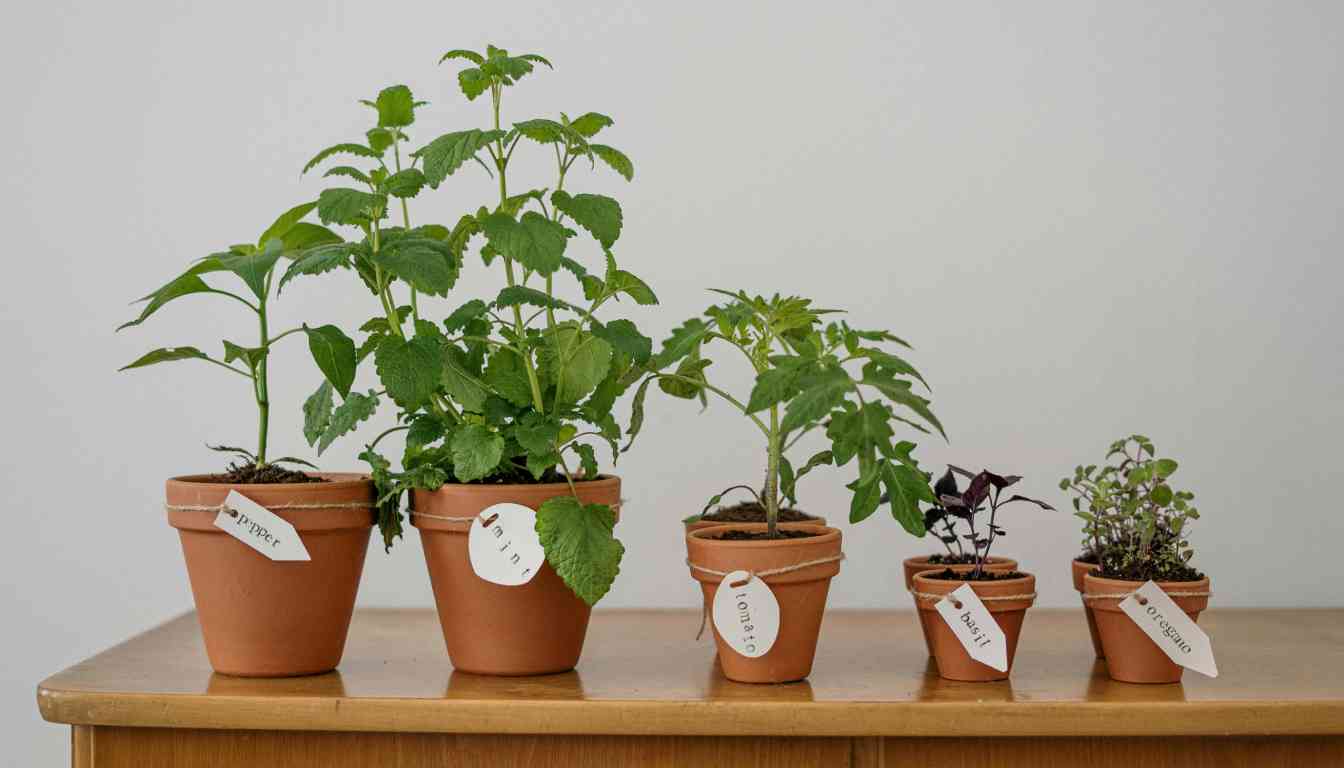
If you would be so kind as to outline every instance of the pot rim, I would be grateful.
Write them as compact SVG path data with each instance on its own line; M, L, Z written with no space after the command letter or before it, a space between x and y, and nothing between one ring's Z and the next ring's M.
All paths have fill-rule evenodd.
M210 473L201 473L171 476L166 482L191 488L265 489L272 489L286 491L298 489L333 488L371 483L372 479L371 474L354 472L332 472L318 471L307 474L328 479L327 483L244 483L210 482L201 479L215 476Z
M464 483L450 481L444 483L440 488L432 491L423 489L412 489L412 492L429 495L458 493L473 494L504 489L529 489L542 492L553 490L568 494L569 482L541 483ZM597 487L620 483L620 475L602 474L593 479L576 479L575 484L579 486Z
M927 594L936 594L940 597L950 593L964 584L969 584L976 594L985 597L997 597L992 594L982 594L980 587L998 586L1013 587L1023 587L1030 585L1031 592L1035 593L1036 575L1024 571L1020 577L1011 579L998 579L982 582L978 581L935 579L928 577L926 572L920 572L913 577L915 591L923 591ZM1010 601L996 607L993 602L985 606L991 613L1024 610L1034 605L1037 596ZM919 611L934 611L935 599L912 595ZM930 593L929 587L937 587ZM936 591L945 587L945 591ZM920 590L921 585L927 589Z
M805 543L809 545L828 543L839 539L841 535L840 530L830 526L819 526L809 523L779 523L780 528L784 530L803 529L814 531L819 528L824 532L820 535L800 538L791 538L725 541L708 536L715 532L736 529L755 532L760 530L759 523L727 523L710 526L687 532L687 537L705 542L707 546L748 550L772 548L787 544Z
M903 560L903 564L913 565L933 565L935 571L937 567L955 567L973 566L975 563L930 563L926 560L934 555L923 555L910 557ZM1002 565L1010 562L1015 563L1019 563L1018 559L1008 556L1003 556L991 555L986 560L986 564L991 565Z
M1136 585L1140 586L1147 581L1123 579L1115 579L1107 577L1097 576L1090 572L1084 575L1084 583L1103 583L1121 585ZM1169 587L1188 587L1194 585L1209 584L1212 580L1206 575L1202 578L1197 580L1179 581L1155 581L1157 585L1165 590Z

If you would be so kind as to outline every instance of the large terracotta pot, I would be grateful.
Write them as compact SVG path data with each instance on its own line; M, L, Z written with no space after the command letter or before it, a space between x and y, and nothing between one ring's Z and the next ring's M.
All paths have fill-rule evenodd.
M1104 659L1105 655L1099 636L1093 609L1088 600L1082 599L1085 615L1094 652L1098 659ZM1071 562L1071 574L1074 587L1081 597L1084 589L1083 584L1084 575L1100 568L1099 564L1084 562L1076 559Z
M440 517L472 518L492 505L509 502L537 509L548 499L571 493L567 483L506 485L446 484L434 492L414 490L412 524L419 530L447 650L453 666L461 672L513 676L557 673L572 670L580 657L592 609L570 590L547 562L526 585L502 586L477 577L470 563L467 544L471 522L449 522L415 514L419 512ZM584 504L601 503L617 509L620 499L620 479L613 476L575 483L579 500Z
M176 477L166 482L169 524L178 530L208 657L216 673L253 677L280 677L322 673L334 669L341 660L373 524L374 486L365 474L322 474L331 482L313 483L238 485L208 482L206 475ZM312 560L305 562L274 562L213 525L217 512L173 507L218 507L233 489L294 525ZM285 508L320 504L315 508Z
M924 617L933 656L941 676L948 679L972 682L1004 680L1010 675L1026 610L1034 603L1035 577L1029 574L1013 579L968 582L930 578L926 572L914 577L914 590L922 595L916 597L917 608ZM963 584L970 584L975 594L985 600L984 604L1004 633L1007 647L1008 670L999 671L972 658L934 607L943 596L959 588ZM1013 597L1017 599L986 599Z
M720 665L725 676L732 680L750 683L776 683L802 680L811 672L831 578L838 574L840 562L836 560L762 578L778 601L780 622L776 641L767 653L757 658L748 658L738 653L714 630ZM754 530L751 525L727 524L693 531L687 537L691 576L700 583L707 607L712 605L723 576L700 569L727 573L738 570L758 572L829 558L839 558L841 551L841 532L828 526L820 536L788 539L724 541L716 537L729 530ZM803 523L783 523L781 529L817 530L816 526Z
M1175 683L1181 680L1184 668L1172 661L1120 608L1121 597L1098 598L1093 595L1127 595L1142 586L1142 582L1103 578L1087 572L1083 580L1084 597L1091 604L1110 677L1117 681L1133 683ZM1198 596L1171 596L1172 600L1195 622L1208 604L1208 595ZM1208 593L1210 584L1209 578L1200 581L1184 582L1157 582L1157 586L1167 593L1180 592Z
M903 567L906 590L910 591L913 586L913 578L917 573L925 571L941 571L948 568L957 573L967 573L974 570L974 564L937 564L928 562L930 556L910 557L903 561ZM1018 567L1018 561L1008 557L990 556L984 566L986 571L1003 572L1015 571ZM917 610L916 615L920 623L926 646L926 650L931 656L933 652L930 636L928 618L925 613Z

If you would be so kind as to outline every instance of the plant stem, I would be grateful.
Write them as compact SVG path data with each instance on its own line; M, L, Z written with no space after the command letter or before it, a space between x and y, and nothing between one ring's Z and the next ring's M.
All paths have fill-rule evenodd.
M400 131L393 129L393 141L395 168L398 173L402 170L399 147ZM418 293L414 286L411 286L410 299L413 319L418 322L420 318L418 311ZM406 198L399 198L401 210L403 215L403 225L405 230L409 231L411 227L409 219L408 206Z
M770 426L768 434L768 465L766 481L766 504L767 536L770 540L778 538L777 530L779 510L778 488L779 486L780 444L778 404L770 407Z
M268 355L266 351L270 343L266 299L264 295L259 302L257 312L259 320L260 346L263 352L255 368L254 389L259 414L258 427L258 447L255 464L259 467L265 466L269 426L268 373ZM270 277L268 274L264 294L269 297Z

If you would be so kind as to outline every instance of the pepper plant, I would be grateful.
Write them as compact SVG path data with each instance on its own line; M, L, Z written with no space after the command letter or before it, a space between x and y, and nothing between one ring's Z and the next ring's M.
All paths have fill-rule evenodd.
M457 76L457 86L470 102L489 94L488 125L443 134L402 158L399 150L418 105L407 91L397 101L408 108L389 121L380 108L377 131L390 130L389 137L326 149L313 162L344 152L379 162L370 172L361 171L367 189L326 190L317 203L324 220L359 227L362 238L337 247L318 248L294 265L295 276L353 267L380 301L382 313L363 327L379 378L399 410L399 424L370 444L362 456L372 467L383 505L380 522L387 545L400 533L399 496L408 489L434 490L446 483L565 483L569 489L539 506L537 530L549 562L578 596L592 605L607 592L618 571L623 548L613 535L615 513L608 505L580 503L577 484L600 476L594 440L609 445L615 462L621 430L612 414L614 404L652 355L652 342L628 319L598 320L598 311L625 298L646 306L658 302L653 292L640 278L618 267L613 251L624 223L620 204L610 197L566 189L576 164L596 168L599 162L630 181L634 166L621 151L591 140L614 121L596 112L504 123L502 107L505 92L548 60L535 54L515 55L490 45L483 53L454 49L440 59L467 63ZM412 228L404 200L440 185L471 163L495 178L499 195L446 228L434 224ZM497 270L504 283L496 295L464 301L438 323L423 318L415 293L444 295L452 288L468 250L478 248L484 267ZM538 145L555 158L555 176L550 187L510 187L513 153L524 143ZM405 432L405 447L399 472L377 449L379 440L393 432ZM591 273L572 254L582 229L604 268ZM306 411L317 415L309 435L315 435L330 402L319 389ZM401 227L383 225L392 198L398 198ZM401 307L394 293L398 280L406 282L411 302ZM392 181L410 173L404 194ZM326 172L357 179L349 170ZM568 295L561 290L567 280L574 288ZM393 166L381 159L390 148Z
M277 333L271 331L269 311L274 273L283 259L295 259L300 253L338 241L339 237L324 227L303 220L317 205L307 202L283 213L252 243L234 245L200 259L173 280L137 301L145 304L138 317L120 326L118 330L139 325L168 303L187 295L219 295L244 306L257 318L256 342L246 343L224 340L222 357L213 357L195 346L166 347L151 351L120 369L125 370L176 360L202 360L248 380L257 406L258 421L256 451L221 446L215 449L244 456L249 462L243 477L256 481L296 479L283 472L264 472L271 463L309 463L292 457L270 459L268 453L270 404L269 385L269 360L272 347L281 340L294 334L305 334L313 359L328 378L347 391L353 379L354 367L346 364L343 346L349 341L335 325L310 327L306 324ZM250 296L211 286L203 276L228 272L240 280Z
M821 465L843 467L855 461L857 477L846 486L852 491L850 522L861 522L877 510L885 488L892 515L910 534L925 535L924 519L917 502L935 500L926 477L911 454L916 443L896 439L896 424L924 433L944 431L925 398L913 391L915 382L928 388L915 367L881 345L910 346L887 331L856 330L843 321L824 323L823 318L835 310L815 309L808 298L774 296L770 298L717 290L732 299L679 326L664 343L635 393L629 433L633 439L642 426L647 389L655 380L663 391L676 397L703 400L711 393L741 411L763 437L766 468L763 488L759 493L749 485L736 485L710 498L706 510L731 490L746 489L766 511L768 537L776 539L779 508L784 499L796 505L797 481ZM756 380L746 401L711 383L705 372L712 362L704 353L708 344L735 348L751 364ZM796 464L790 453L805 435L822 429L831 446Z
M1083 521L1084 558L1101 563L1103 576L1133 580L1193 581L1201 578L1199 572L1187 565L1194 553L1187 539L1187 523L1199 518L1199 512L1192 504L1194 493L1172 489L1169 479L1178 469L1178 462L1169 458L1159 458L1152 440L1142 435L1132 435L1111 443L1104 465L1077 466L1072 477L1063 478L1059 484L1061 490L1072 491L1075 515Z
M985 469L975 474L950 464L948 470L933 487L938 501L924 513L925 524L944 544L952 561L975 564L971 579L979 578L990 556L990 552L996 538L1006 536L1006 531L998 525L998 510L1012 503L1027 502L1048 510L1054 510L1047 502L1015 494L1005 499L1001 495L1003 491L1021 481L1021 476L998 474ZM984 510L988 504L988 519L980 529L976 525L976 516ZM956 475L960 475L970 481L964 491L958 488ZM959 532L955 523L959 519L965 532ZM963 541L969 543L970 551L963 545Z

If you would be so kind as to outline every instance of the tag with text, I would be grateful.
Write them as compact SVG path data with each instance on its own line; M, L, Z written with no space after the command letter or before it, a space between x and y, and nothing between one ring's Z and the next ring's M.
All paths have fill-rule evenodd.
M499 503L486 508L473 520L468 536L468 550L471 566L476 575L487 581L504 586L516 586L528 583L536 574L545 560L545 554L536 531L536 514L533 509L517 503Z
M234 490L225 498L224 507L215 517L214 525L271 560L280 561L311 561L310 556L293 526L289 522Z
M938 602L935 607L956 637L973 659L998 671L1008 671L1007 645L1005 634L991 614L969 584L963 584Z
M736 653L749 658L757 658L766 654L774 644L778 634L780 619L778 602L766 582L740 569L725 576L717 589L712 610L714 625L720 636Z
M1210 677L1217 677L1218 673L1209 638L1198 626L1157 584L1150 580L1137 589L1134 593L1120 602L1119 606L1163 651L1175 664L1194 670Z

